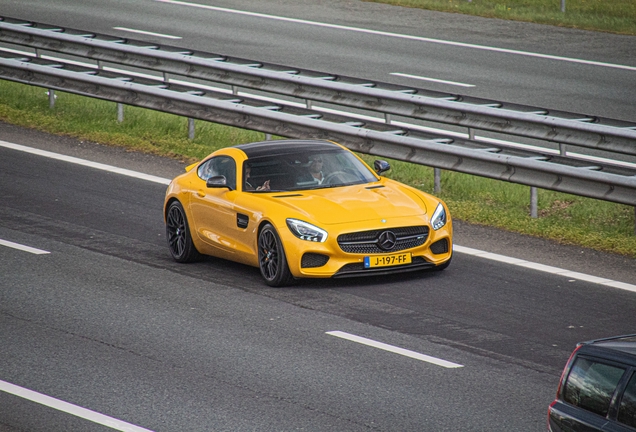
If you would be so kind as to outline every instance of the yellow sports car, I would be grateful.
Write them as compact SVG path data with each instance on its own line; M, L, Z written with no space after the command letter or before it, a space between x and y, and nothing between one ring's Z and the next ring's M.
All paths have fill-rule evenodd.
M320 278L386 274L423 269L444 269L450 264L452 253L452 223L446 204L429 194L379 175L391 168L387 162L376 160L374 164L375 171L348 149L334 142L311 140L277 140L239 145L218 150L203 160L186 168L186 173L175 178L167 188L164 209L168 246L173 257L178 262L193 262L204 254L258 267L266 283L271 286L291 285L297 278Z

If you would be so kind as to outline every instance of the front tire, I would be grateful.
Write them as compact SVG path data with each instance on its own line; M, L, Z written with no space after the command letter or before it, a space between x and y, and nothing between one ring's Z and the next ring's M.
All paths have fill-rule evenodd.
M275 287L280 287L293 284L295 280L289 269L286 257L281 240L273 226L267 223L261 230L258 237L258 255L260 272L267 285Z
M173 201L168 208L166 216L166 235L169 249L174 260L181 263L187 263L194 262L200 259L201 255L196 248L193 243L184 208L179 201Z

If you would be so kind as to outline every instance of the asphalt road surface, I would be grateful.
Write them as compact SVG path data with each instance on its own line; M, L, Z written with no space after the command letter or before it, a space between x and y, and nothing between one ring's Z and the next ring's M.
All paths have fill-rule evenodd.
M368 279L304 281L294 288L275 289L264 286L257 269L214 259L186 266L171 261L165 242L161 210L165 185L6 147L0 146L0 240L49 252L40 254L0 245L0 425L7 430L107 430L103 424L122 431L131 425L153 430L544 430L547 405L553 397L561 370L576 341L634 331L635 292L459 253L447 271ZM459 223L456 232L456 244L525 259L603 277L636 286L633 260ZM1 123L0 134L4 141L168 178L183 170L182 163L34 132ZM91 411L85 418L67 409L49 407L38 399L45 396ZM10 383L41 396L19 396L5 387Z

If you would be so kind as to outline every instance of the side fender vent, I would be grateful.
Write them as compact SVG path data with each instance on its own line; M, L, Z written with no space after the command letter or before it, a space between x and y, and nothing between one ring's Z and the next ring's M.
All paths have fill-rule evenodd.
M249 221L249 216L247 215L242 214L238 213L237 216L237 224L238 228L244 229L247 228Z

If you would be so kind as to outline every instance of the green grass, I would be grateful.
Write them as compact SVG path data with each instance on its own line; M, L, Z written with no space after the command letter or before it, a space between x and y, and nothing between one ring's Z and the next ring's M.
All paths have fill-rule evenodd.
M187 120L181 117L140 108L126 106L123 123L117 123L117 109L115 103L58 92L54 109L49 109L48 98L45 89L0 80L0 120L10 123L51 133L180 159L188 162L200 159L218 148L265 139L264 134L205 122L197 120L195 140L187 140ZM636 242L634 212L633 207L543 190L539 190L539 219L529 218L529 187L446 171L442 175L442 192L438 195L446 201L455 219L486 225L558 241L626 255L636 258ZM403 162L391 161L393 167L388 176L433 193L433 169ZM367 160L372 161L374 157L364 156Z
M486 17L530 22L551 25L631 35L636 35L636 0L566 0L565 13L561 12L561 0L366 0L366 1L446 12L451 12Z

